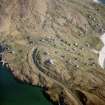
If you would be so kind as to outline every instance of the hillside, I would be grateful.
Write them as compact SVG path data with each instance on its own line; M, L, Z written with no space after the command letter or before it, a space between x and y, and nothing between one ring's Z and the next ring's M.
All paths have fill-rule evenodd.
M33 85L40 86L45 88L45 92L49 95L52 100L59 103L63 103L60 105L105 105L105 70L98 64L99 54L94 51L100 51L103 46L103 44L100 39L100 37L105 31L105 5L95 3L91 0L0 0L0 43L5 44L8 46L9 51L3 51L3 58L8 64L14 77L22 81Z

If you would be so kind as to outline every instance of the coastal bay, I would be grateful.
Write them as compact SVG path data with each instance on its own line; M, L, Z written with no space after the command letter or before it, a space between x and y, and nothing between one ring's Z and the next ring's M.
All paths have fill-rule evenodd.
M43 93L43 92L42 88L37 87L28 85L27 84L21 83L18 81L14 79L14 78L7 68L2 66L2 68L0 65L0 105L44 105L42 104L47 105L52 105L52 103L46 99Z

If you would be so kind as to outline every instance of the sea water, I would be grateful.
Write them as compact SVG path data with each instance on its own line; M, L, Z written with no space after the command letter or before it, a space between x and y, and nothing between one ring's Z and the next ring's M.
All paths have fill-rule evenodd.
M43 92L42 88L37 87L22 83L18 82L20 81L15 80L13 76L7 68L5 67L0 66L0 105L52 105L52 103L48 100L47 100L43 94Z

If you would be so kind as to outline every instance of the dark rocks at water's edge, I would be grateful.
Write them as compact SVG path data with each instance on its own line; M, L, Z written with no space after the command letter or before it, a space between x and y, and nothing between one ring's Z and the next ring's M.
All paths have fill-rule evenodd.
M58 100L57 102L54 102L46 92L43 88L43 94L46 98L48 100L51 102L52 102L53 105L59 105L59 104Z
M25 82L20 80L13 75L11 68L8 63L2 64L4 63L0 62L0 67L5 68L5 69L10 75L11 73L11 77L12 76L14 80L17 80L15 81L21 84L27 84L29 83L25 83ZM29 85L31 85L30 83Z
M10 70L9 64L3 61L2 60L1 58L0 62L0 66L5 67Z
M0 62L2 65L8 67L6 68L10 68L9 65L5 60L5 54L8 53L13 53L13 52L8 44L7 44L3 42L1 43L0 44Z
M49 91L49 87L45 86L43 88L43 93L45 97L55 105L66 105L65 101L65 97L63 96L65 96L63 92L62 90L61 93L59 95L59 100L55 101L54 101L50 98L51 96L46 92Z
M7 51L7 52L10 51L10 48L8 44L4 43L0 43L0 53L3 53Z
M9 64L5 61L3 59L2 54L0 54L0 66L6 67L6 68L10 70L10 68Z

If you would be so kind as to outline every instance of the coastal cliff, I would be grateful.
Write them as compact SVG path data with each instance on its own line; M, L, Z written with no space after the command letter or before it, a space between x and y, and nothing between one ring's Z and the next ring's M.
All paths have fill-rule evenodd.
M57 103L61 105L105 105L105 70L100 66L98 61L99 59L99 52L102 48L103 44L100 39L100 37L105 31L105 6L102 4L94 2L91 0L0 0L0 43L8 45L8 49L0 52L3 54L3 60L7 62L10 69L15 78L21 81L37 86L43 87L45 91L50 97L50 99Z

